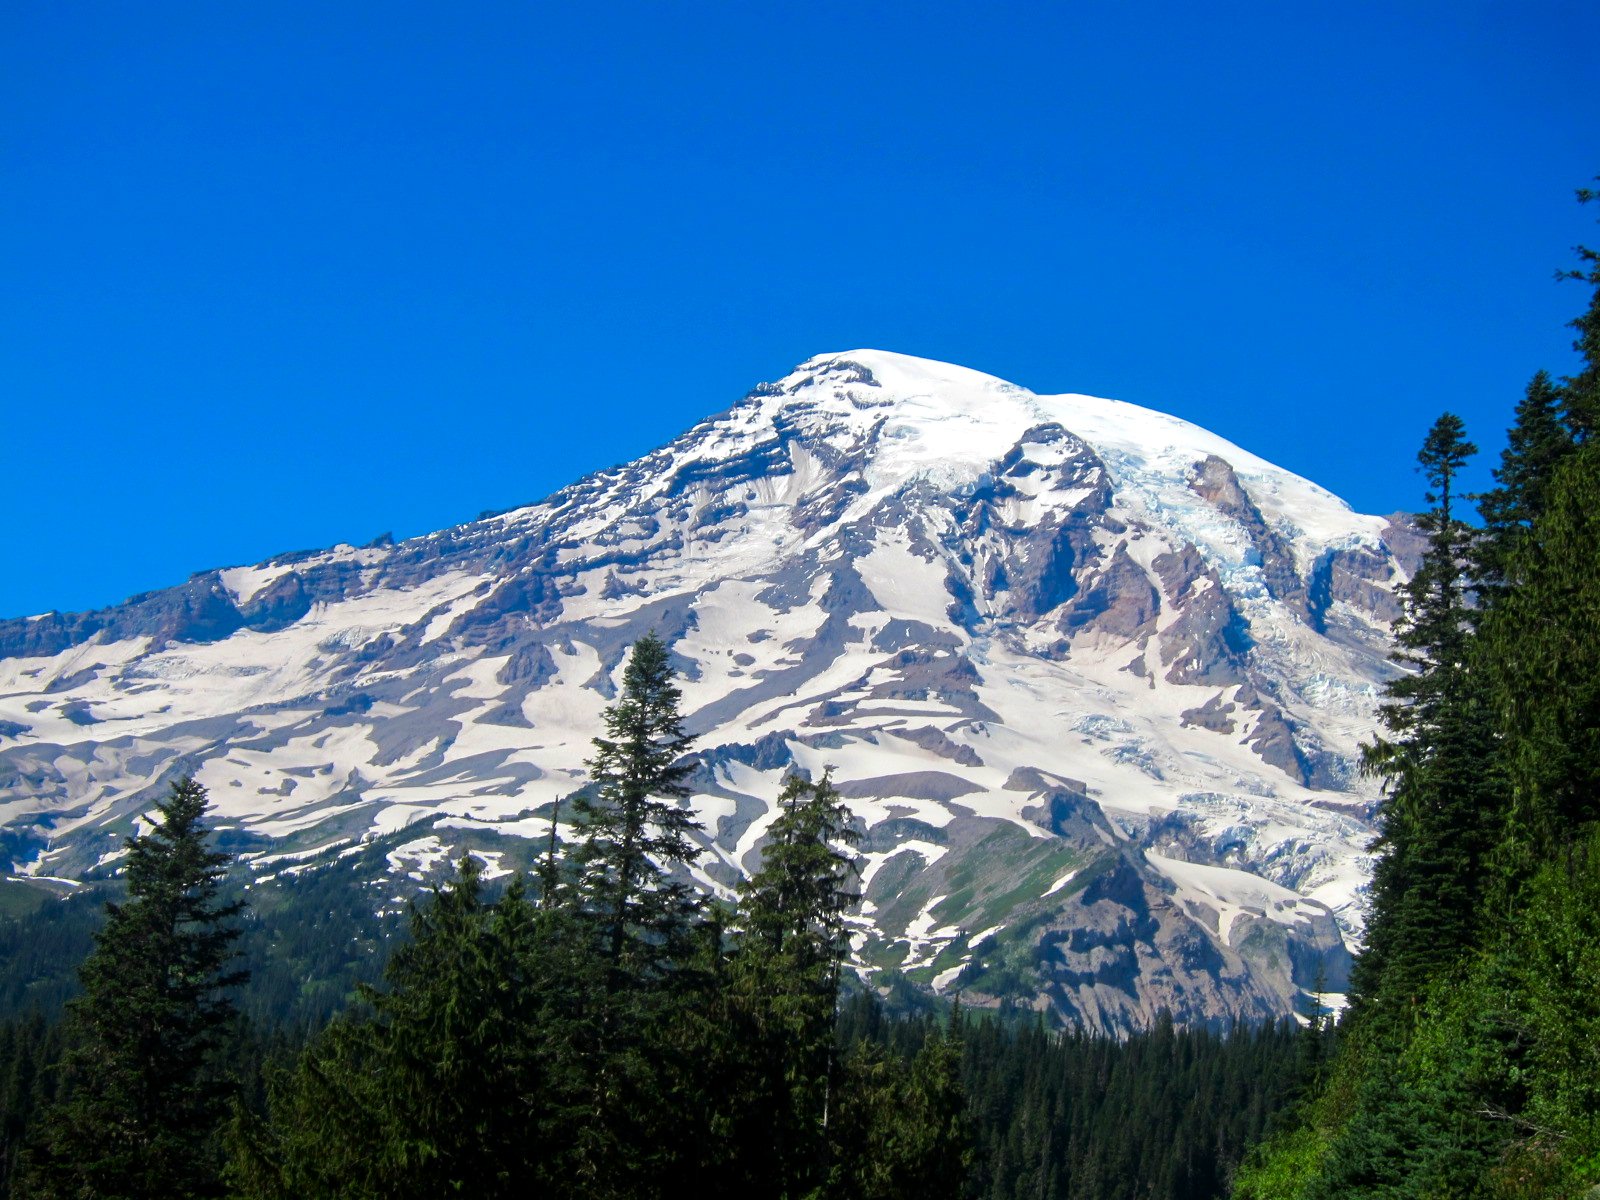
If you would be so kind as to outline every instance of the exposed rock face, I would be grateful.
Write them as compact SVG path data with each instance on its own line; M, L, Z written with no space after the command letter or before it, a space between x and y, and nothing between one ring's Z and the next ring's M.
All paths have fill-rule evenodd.
M1292 548L1283 536L1269 526L1227 462L1212 453L1195 466L1190 482L1195 491L1213 504L1227 518L1237 523L1247 536L1261 569L1262 580L1271 596L1289 606L1302 616L1308 615L1306 585L1297 568Z
M1008 592L1003 602L1020 620L1037 620L1079 596L1083 577L1101 554L1093 532L1105 522L1111 500L1109 478L1103 463L1077 438L1054 423L1031 428L999 461L992 486L975 491L970 509L958 510L966 536L988 549L985 596L992 603Z
M1318 561L1312 575L1309 598L1310 614L1317 627L1325 632L1328 628L1326 614L1334 602L1342 602L1370 618L1391 623L1401 615L1401 606L1393 590L1396 574L1391 559L1364 546L1327 551Z
M1285 1009L1285 996L1262 990L1239 957L1184 917L1177 905L1126 858L1118 856L1098 871L1092 882L1058 913L1043 938L1042 976L1045 990L1057 1008L1082 1014L1084 1024L1100 1032L1123 1032L1147 1027L1161 1011L1199 1013L1218 1022L1242 1011L1249 1017L1271 1017Z
M1223 700L1224 692L1218 692L1203 705L1186 710L1181 715L1182 723L1224 734L1232 734L1237 727L1232 715L1237 707L1233 702Z
M1154 633L1161 606L1159 595L1147 572L1132 559L1125 544L1119 543L1110 560L1090 577L1083 591L1076 597L1062 624L1065 633L1091 629L1121 643L1130 643Z
M832 769L866 836L855 954L868 978L888 970L980 1003L1019 998L1098 1029L1135 1029L1164 1007L1193 1022L1283 1013L1317 973L1339 979L1360 926L1371 789L1353 769L1381 679L1395 584L1410 572L1417 538L1406 522L1357 516L1325 492L1186 423L1113 401L1037 395L964 369L874 351L815 359L637 462L594 474L542 502L415 539L293 555L215 572L100 612L0 622L0 842L22 870L76 878L115 869L120 839L175 772L195 771L253 871L312 869L369 838L408 838L389 858L401 877L470 836L512 866L531 861L565 822L629 644L652 629L669 643L700 752L691 782L708 835L698 882L725 889L754 865L784 771Z
M1190 685L1213 685L1243 682L1246 677L1244 662L1250 648L1250 640L1246 625L1237 612L1230 597L1213 578L1213 586L1196 593L1190 603L1182 608L1178 617L1163 633L1160 651L1161 663L1167 670L1165 677L1168 683Z
M1251 732L1245 740L1263 760L1280 769L1302 784L1310 785L1310 773L1305 754L1295 737L1295 728L1276 705L1267 702L1258 704L1260 714Z

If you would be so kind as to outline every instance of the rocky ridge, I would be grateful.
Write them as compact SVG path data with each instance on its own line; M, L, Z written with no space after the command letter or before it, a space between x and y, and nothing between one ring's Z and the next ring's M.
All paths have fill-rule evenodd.
M1188 423L1114 400L1036 395L978 372L874 350L816 357L639 461L592 475L539 503L414 539L296 555L202 574L107 610L0 622L0 846L19 872L78 880L116 869L119 842L174 772L191 770L209 787L228 838L258 878L318 868L377 840L391 846L381 890L432 871L465 845L504 871L535 854L557 803L584 783L583 762L629 643L653 629L671 644L700 753L693 800L708 829L699 882L726 889L754 862L783 772L832 768L865 833L857 966L880 984L895 976L978 1003L1029 1002L1098 1030L1135 1029L1164 1007L1190 1022L1282 1015L1315 984L1337 994L1359 935L1374 788L1356 772L1357 743L1369 735L1398 583L1413 563L1417 540L1406 523L1357 515L1330 494Z

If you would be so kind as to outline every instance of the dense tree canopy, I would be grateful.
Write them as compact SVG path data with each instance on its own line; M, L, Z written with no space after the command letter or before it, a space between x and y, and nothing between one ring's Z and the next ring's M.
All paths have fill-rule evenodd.
M1471 531L1454 520L1451 484L1467 449L1459 423L1447 415L1430 433L1420 458L1430 482L1427 553L1407 592L1397 656L1408 671L1391 686L1382 712L1387 732L1368 754L1388 783L1366 951L1353 980L1355 997L1332 1071L1292 1126L1261 1147L1238 1181L1237 1200L1316 1200L1352 1197L1579 1197L1600 1184L1600 736L1600 444L1594 440L1600 372L1600 257L1582 249L1583 269L1571 274L1594 288L1588 310L1574 322L1582 369L1559 383L1540 372L1518 406L1492 490L1480 498L1481 530Z
M210 1195L218 1190L214 1137L230 1088L209 1069L235 1013L227 990L243 982L243 974L230 968L240 905L219 900L228 855L209 849L202 820L208 803L204 788L185 777L156 805L154 829L127 840L127 899L107 905L107 919L80 971L84 993L68 1007L60 1101L50 1108L33 1155L29 1193L40 1197L177 1197Z

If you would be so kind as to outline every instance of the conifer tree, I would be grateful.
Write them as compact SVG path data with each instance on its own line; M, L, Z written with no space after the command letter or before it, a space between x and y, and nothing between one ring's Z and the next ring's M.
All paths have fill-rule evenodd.
M1469 630L1464 601L1464 557L1472 532L1457 514L1460 497L1457 482L1461 471L1478 449L1465 436L1465 427L1457 415L1445 412L1431 427L1418 454L1418 470L1423 472L1429 486L1424 498L1430 507L1418 516L1418 525L1428 537L1428 549L1406 589L1406 610L1397 632L1397 660L1416 669L1414 674L1395 681L1387 690L1388 702L1382 710L1385 725L1406 740L1399 744L1414 752L1424 744L1426 731L1464 664Z
M0 1198L19 1194L23 1177L22 1169L30 1128L36 1115L54 1099L52 1091L56 1075L48 1068L61 1057L60 1022L49 1024L37 1010L24 1019L0 1024Z
M680 950L699 902L691 886L669 877L671 867L692 864L700 852L691 836L702 828L684 802L689 792L683 783L693 765L683 760L692 740L684 734L678 709L681 693L673 681L667 646L653 633L634 644L623 675L621 696L604 713L606 736L594 738L595 753L588 763L594 794L579 793L574 804L582 843L576 855L580 901L597 928L600 947L618 986L630 975L652 975L675 950Z
M371 1012L346 1015L327 1028L305 1052L292 1075L274 1084L270 1122L264 1129L244 1120L235 1136L234 1184L245 1195L266 1198L426 1198L464 1193L487 1197L521 1195L538 1188L577 1188L571 1157L587 1083L584 1065L571 1049L568 1022L584 1005L587 988L569 971L565 948L550 927L560 918L531 905L518 878L496 902L484 897L480 866L467 854L453 877L410 913L411 940L397 951L385 971L385 987L362 989Z
M577 1151L585 1194L645 1197L669 1193L706 1147L696 1144L694 1123L676 1118L675 1105L703 1120L692 1053L700 1045L707 981L699 970L702 947L697 939L702 903L696 888L673 875L694 863L700 852L692 837L702 829L686 802L690 739L684 732L666 643L652 633L634 644L623 673L621 693L604 714L606 734L593 740L592 787L574 800L580 844L573 857L576 880L564 893L578 925L591 930L590 944L601 965L603 986L585 1016L586 1054L592 1080L588 1114L582 1125Z
M69 1005L63 1075L65 1099L48 1114L35 1157L31 1194L43 1197L191 1197L217 1194L219 1160L215 1137L229 1088L207 1070L235 1013L227 991L244 981L244 973L230 969L241 904L219 899L229 855L210 849L202 820L208 803L205 789L188 777L176 781L158 806L155 829L127 840L127 899L106 905L107 919L79 973L84 993Z
M957 1006L944 1030L921 1028L922 1042L909 1061L870 1042L858 1044L844 1060L837 1115L828 1127L829 1155L827 1178L819 1193L828 1200L953 1200L963 1194L971 1155L966 1098L960 1074L962 1017Z
M841 973L848 949L844 914L859 897L850 887L857 870L847 848L856 842L849 812L827 775L813 783L793 774L786 779L779 799L780 813L770 826L760 868L741 886L737 948L731 968L736 1008L748 1031L747 1057L756 1079L738 1103L741 1111L734 1125L751 1159L751 1187L771 1197L810 1195L825 1172L826 1123L836 1084L834 1024Z
M1574 444L1548 472L1538 510L1507 561L1514 586L1504 605L1489 615L1485 628L1486 660L1496 677L1514 790L1513 813L1517 877L1573 842L1583 824L1600 818L1600 549L1600 351L1600 251L1578 247L1583 267L1565 274L1592 285L1590 304L1571 324L1579 335L1573 345L1583 358L1579 372L1563 381L1560 400L1566 431ZM1586 203L1600 199L1600 193L1584 188L1578 198Z
M748 946L758 946L774 954L791 953L806 970L817 973L819 988L836 989L839 965L845 953L845 912L860 898L850 887L857 870L848 848L860 840L851 826L851 815L827 773L815 783L793 773L785 779L778 801L780 812L768 829L760 867L741 887L741 926Z
M1485 621L1486 660L1494 671L1513 790L1513 832L1517 840L1518 874L1570 844L1583 824L1600 818L1600 442L1589 442L1568 457L1555 471L1546 510L1534 524L1510 566L1517 584Z
M1499 465L1494 474L1498 486L1479 497L1478 505L1483 525L1474 543L1475 586L1483 603L1491 603L1506 586L1511 559L1526 537L1533 522L1545 509L1555 466L1574 449L1574 441L1562 415L1562 391L1545 371L1539 371L1530 382L1516 412Z
M1358 961L1351 988L1370 1019L1375 1003L1389 1021L1415 1005L1438 970L1473 943L1483 866L1495 840L1503 811L1503 784L1495 751L1493 702L1485 673L1472 664L1472 620L1466 603L1465 554L1472 533L1456 514L1459 472L1475 451L1458 417L1446 413L1431 428L1417 459L1429 485L1427 510L1418 521L1429 537L1427 552L1405 591L1405 613L1396 630L1396 660L1411 670L1388 685L1380 716L1391 735L1366 748L1365 766L1386 779L1388 795L1381 822L1366 951Z
M1563 414L1573 438L1582 444L1593 440L1600 429L1600 251L1584 246L1578 246L1580 267L1563 273L1564 277L1589 283L1593 289L1587 310L1569 324L1578 333L1573 345L1584 362L1578 373L1563 382ZM1600 191L1586 188L1577 191L1579 202L1586 204L1600 200Z

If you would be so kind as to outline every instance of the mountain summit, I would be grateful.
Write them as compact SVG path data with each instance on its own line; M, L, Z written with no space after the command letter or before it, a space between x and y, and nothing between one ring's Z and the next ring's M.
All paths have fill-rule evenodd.
M178 771L194 771L256 878L318 868L377 840L390 846L383 888L424 876L466 845L498 871L532 860L558 801L575 791L629 644L654 629L671 647L699 751L693 801L709 832L699 882L726 889L755 862L784 772L829 767L864 830L863 898L854 945L861 973L990 1002L1026 1002L1102 1031L1139 1028L1164 1009L1189 1022L1283 1015L1313 987L1339 992L1359 928L1374 787L1356 771L1358 742L1370 732L1396 598L1417 546L1409 526L1355 513L1330 493L1191 424L1135 405L1077 395L1043 396L965 368L876 350L817 356L636 462L593 474L541 502L408 541L298 554L211 572L107 610L0 622L0 825L15 871L79 879L116 869L121 839Z

